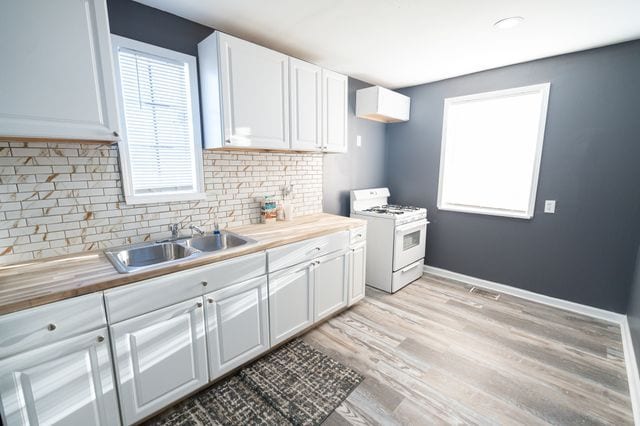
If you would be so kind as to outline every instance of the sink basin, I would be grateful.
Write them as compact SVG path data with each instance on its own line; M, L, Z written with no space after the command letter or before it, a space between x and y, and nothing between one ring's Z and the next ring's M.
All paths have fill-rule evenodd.
M225 232L217 235L210 235L202 237L195 237L189 240L186 240L186 245L188 246L204 252L212 252L240 246L246 244L250 241L249 239Z
M119 273L128 273L143 269L175 263L187 258L195 258L210 255L214 252L225 250L255 242L249 238L223 231L221 234L166 241L161 241L153 243L146 243L110 249L103 251Z
M165 243L150 244L121 249L111 250L106 250L105 254L114 265L119 272L131 272L135 270L186 258L195 254L196 250L181 244L174 242L167 242Z

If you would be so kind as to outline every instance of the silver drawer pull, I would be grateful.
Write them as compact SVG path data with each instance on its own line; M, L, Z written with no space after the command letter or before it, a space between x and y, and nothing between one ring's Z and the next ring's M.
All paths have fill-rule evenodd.
M320 247L316 247L315 250L316 251L321 251L321 248Z
M211 298L206 299L209 301L207 302L211 304L214 303L214 300L215 299Z
M105 340L103 336L98 336L97 338L97 342L99 342L99 343L104 341Z
M52 331L53 331L57 328L56 324L52 323L50 323L49 325L48 323L47 330Z
M197 302L196 305L199 309L200 308L203 306L202 302Z

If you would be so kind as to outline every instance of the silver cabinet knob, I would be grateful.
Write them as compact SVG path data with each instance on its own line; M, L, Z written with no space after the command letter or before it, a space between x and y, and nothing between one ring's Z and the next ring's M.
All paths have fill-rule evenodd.
M57 328L56 324L52 323L48 324L47 328L49 331L53 331Z
M201 282L202 286L206 287L208 284L208 282L207 281L203 281Z
M213 302L214 304L214 300L213 298L209 298L207 299L208 303L212 304Z
M203 306L202 302L197 302L196 305L199 309L200 308Z
M105 340L103 336L98 336L97 338L97 342L103 342Z

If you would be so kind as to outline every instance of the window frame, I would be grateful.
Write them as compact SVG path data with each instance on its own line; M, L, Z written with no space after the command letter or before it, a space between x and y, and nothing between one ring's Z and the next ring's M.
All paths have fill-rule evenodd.
M199 98L197 60L195 56L190 55L124 37L112 34L111 39L117 97L118 116L120 121L121 136L118 144L120 164L120 171L126 204L141 204L202 200L206 199L202 145L201 124ZM190 106L191 110L191 121L194 149L196 186L192 192L161 193L145 195L135 195L132 180L131 163L129 153L125 112L120 71L119 52L121 48L138 51L144 54L181 62L185 63L188 68Z
M449 98L444 98L444 105L439 174L437 201L438 210L506 217L524 219L530 219L534 216L543 146L547 116L550 87L550 82L482 93ZM448 108L453 104L471 102L481 100L494 99L539 92L542 96L540 107L540 116L538 126L538 131L531 183L529 191L529 204L526 211L511 210L467 205L448 203L443 203L443 185L445 174L447 123Z

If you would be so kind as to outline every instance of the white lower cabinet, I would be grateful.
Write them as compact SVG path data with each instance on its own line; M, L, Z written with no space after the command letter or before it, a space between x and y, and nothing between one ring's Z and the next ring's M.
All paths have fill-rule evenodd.
M201 296L161 309L110 326L113 342L114 360L123 420L126 424L132 424L157 411L206 384L209 380L206 359L204 311Z
M114 383L107 328L97 330L71 337L0 360L0 408L2 416L2 424L7 426L20 425L47 425L54 424L83 426L88 425L119 425L120 421Z
M366 243L362 243L351 247L349 253L349 290L348 305L350 306L363 298L365 294L366 259Z
M314 288L314 273L315 265L311 261L269 274L269 317L271 346L275 345L298 333L313 324L314 320L313 310Z
M342 252L338 254L331 254L318 259L314 262L318 265L314 268L314 300L315 304L314 313L314 321L320 320L330 315L347 306L348 286L349 281L348 276L348 252Z
M206 321L210 379L215 379L261 354L269 349L269 329L267 276L261 276L206 295Z

